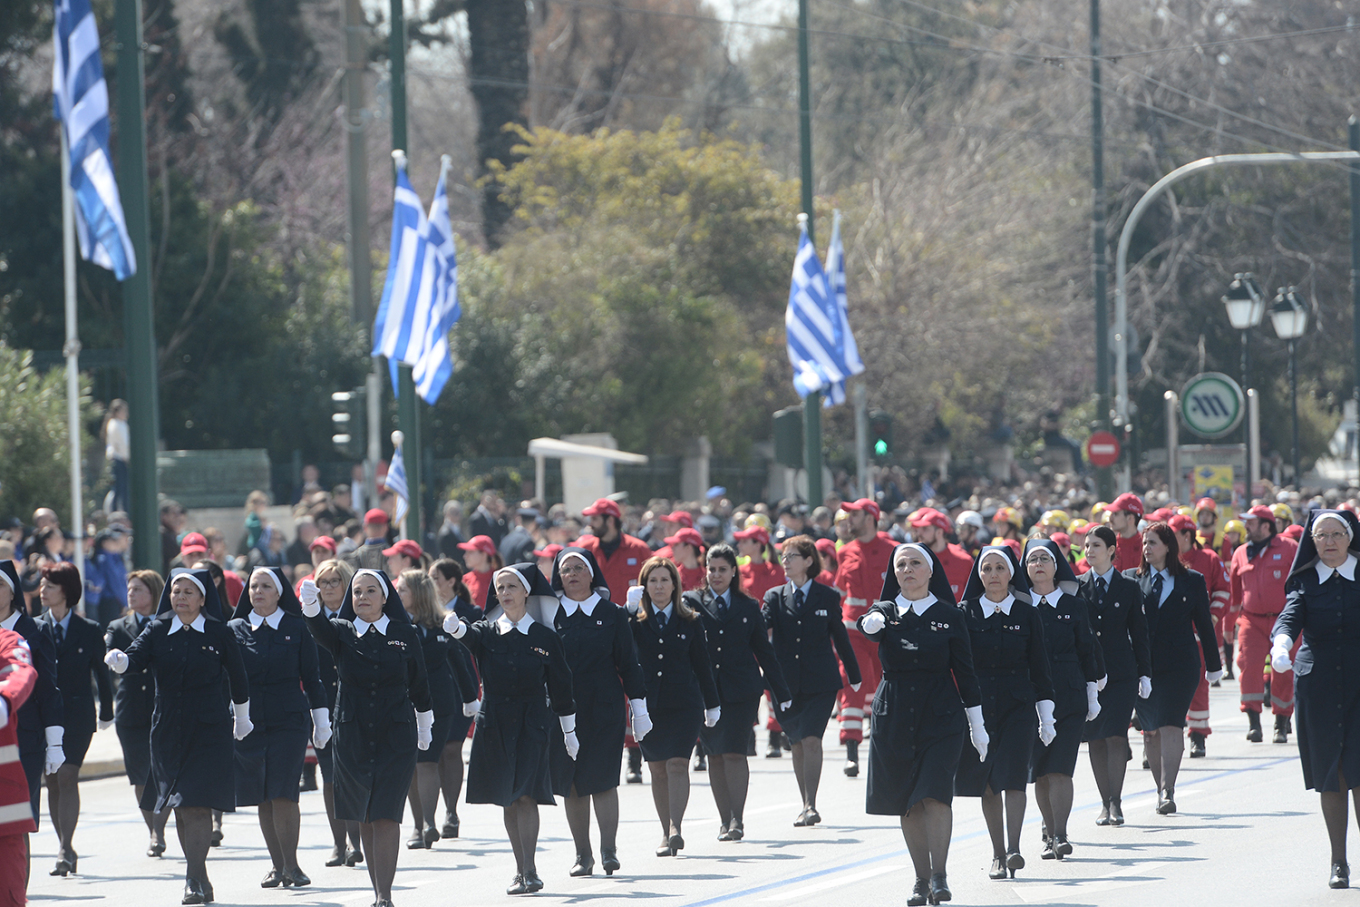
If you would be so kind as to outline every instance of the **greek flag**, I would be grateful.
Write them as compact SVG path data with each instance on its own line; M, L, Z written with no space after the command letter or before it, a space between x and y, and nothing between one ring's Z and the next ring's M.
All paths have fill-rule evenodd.
M832 235L826 257L825 270L839 317L838 338L850 376L860 374L866 369L858 352L857 345L849 323L845 258L840 229L840 212L836 210ZM828 399L831 405L843 403L846 398L844 380L832 385Z
M111 270L119 281L125 280L136 272L135 254L129 238L109 152L110 127L107 85L103 75L98 32L89 0L55 0L53 88L55 117L63 124L70 161L70 183L75 202L76 229L82 258Z
M392 492L396 498L395 522L400 523L409 509L409 492L407 479L401 447L396 448L384 481L385 489Z
M446 335L461 315L457 295L457 266L445 184L449 160L446 156L429 217L422 211L419 199L409 183L404 155L397 154L397 174L388 272L374 327L373 355L387 357L392 370L394 393L397 389L396 363L411 365L419 397L433 405L453 371Z
M830 286L804 224L794 265L789 300L786 312L787 351L793 370L793 384L800 397L829 390L846 379L850 373L840 340L841 318Z

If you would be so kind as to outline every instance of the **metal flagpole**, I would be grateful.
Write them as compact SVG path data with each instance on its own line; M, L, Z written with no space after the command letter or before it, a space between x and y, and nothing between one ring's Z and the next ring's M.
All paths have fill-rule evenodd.
M66 339L63 350L66 360L66 374L68 417L68 448L70 464L71 525L76 544L76 564L84 587L86 562L84 554L84 529L79 406L79 356L81 345L78 336L76 300L76 245L73 195L71 188L70 160L66 124L60 127L61 142L62 216Z
M810 92L808 34L808 0L799 0L798 16L799 111L802 208L807 218L808 239L815 245L810 108ZM814 508L822 503L822 436L821 417L822 395L818 393L809 393L804 401L805 454L804 458L807 480L807 498L809 506Z

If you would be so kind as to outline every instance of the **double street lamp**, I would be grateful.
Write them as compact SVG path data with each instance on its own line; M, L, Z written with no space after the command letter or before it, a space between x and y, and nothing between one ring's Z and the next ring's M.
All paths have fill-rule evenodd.
M1241 332L1241 370L1243 395L1247 393L1250 386L1249 375L1249 331L1260 325L1265 313L1266 301L1260 286L1250 272L1236 274L1226 293L1221 300L1225 306L1231 327ZM1250 419L1243 419L1245 483L1250 498L1252 477Z
M1289 353L1288 370L1291 399L1292 433L1292 466L1295 485L1300 484L1299 433L1299 423L1297 407L1297 383L1295 350L1297 341L1307 329L1308 310L1299 298L1294 287L1279 289L1270 312L1273 327L1278 337L1288 342Z

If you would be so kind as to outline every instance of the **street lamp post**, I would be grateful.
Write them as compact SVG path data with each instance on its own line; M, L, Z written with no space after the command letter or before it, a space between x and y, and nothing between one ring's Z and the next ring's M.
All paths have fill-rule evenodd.
M1292 461L1294 486L1300 486L1299 423L1297 408L1297 379L1295 349L1297 340L1306 330L1309 312L1299 299L1293 286L1279 289L1270 313L1273 326L1278 337L1288 342L1289 348L1288 374L1290 387L1292 427Z
M1225 306L1231 327L1241 332L1241 372L1244 395L1250 387L1249 370L1249 331L1260 325L1265 313L1265 298L1252 273L1237 273L1227 292L1221 300ZM1244 459L1246 496L1249 500L1253 491L1250 486L1252 473L1250 427L1247 419L1244 423Z

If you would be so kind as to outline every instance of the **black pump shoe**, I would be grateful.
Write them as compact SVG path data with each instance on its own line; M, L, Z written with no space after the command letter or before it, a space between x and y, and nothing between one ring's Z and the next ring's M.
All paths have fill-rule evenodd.
M1041 859L1046 860L1052 860L1057 858L1055 847L1055 841L1047 832L1043 832L1042 837L1043 849L1041 852Z
M455 839L459 837L460 823L458 817L448 817L445 821L440 831L441 837Z
M609 850L602 849L601 854L601 867L605 871L607 876L612 876L613 873L621 868L616 851L611 849Z
M1344 862L1333 862L1331 870L1332 874L1329 880L1329 887L1333 889L1345 889L1349 888L1349 872L1348 863Z
M937 904L952 900L952 894L948 886L947 879L945 873L936 873L931 876L930 883L930 898L932 903Z
M1099 826L1107 826L1111 824L1110 819L1110 805L1109 801L1103 801L1103 804L1096 820L1095 824Z
M275 888L285 883L282 872L276 868L272 868L262 880L260 884L262 888Z
M915 881L911 894L907 902L908 907L925 907L930 898L930 886L927 879L918 877Z
M1058 860L1062 860L1066 856L1072 854L1073 848L1065 834L1054 836L1053 848Z
M514 895L527 893L528 889L525 882L524 876L521 873L514 876L511 884L507 887L506 892L509 895Z
M1017 851L1009 851L1006 856L1006 866L1009 871L1010 878L1014 878L1016 871L1025 867L1025 861L1022 855Z
M1118 799L1112 799L1110 806L1110 819L1109 824L1112 826L1122 826L1125 821L1122 811L1122 802Z
M585 877L593 875L594 863L593 856L588 854L577 854L575 863L571 868L569 872L569 876L574 877Z
M524 883L528 893L533 893L543 889L544 883L535 871L525 872L524 879Z
M988 877L993 880L1005 880L1008 876L1008 871L1005 864L1006 860L1002 857L995 857L992 862Z
M282 879L284 887L305 887L311 884L310 878L299 868L290 869L286 868L282 871Z
M185 888L183 897L181 901L182 905L199 905L208 903L207 897L202 883L197 879L190 877L186 877Z

